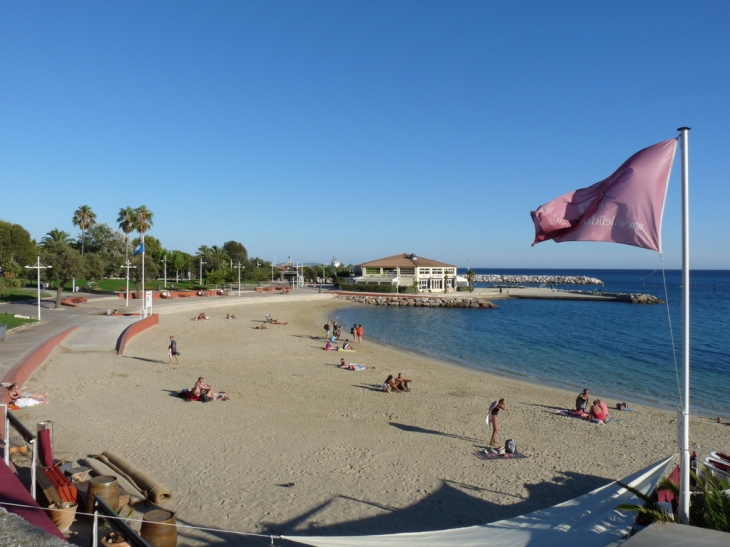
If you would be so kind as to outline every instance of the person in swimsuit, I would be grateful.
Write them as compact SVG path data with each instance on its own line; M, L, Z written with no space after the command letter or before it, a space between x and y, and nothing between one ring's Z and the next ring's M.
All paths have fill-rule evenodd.
M181 364L178 358L179 354L177 350L177 343L173 336L170 336L170 343L168 349L168 355L169 357L168 364L170 364L173 357L176 359L177 364Z
M400 390L398 386L393 379L393 375L389 375L386 380L381 387L384 392L389 393L394 390L400 392Z
M363 332L363 328L361 324L359 324L356 330L356 333L359 344L360 343L362 342Z
M574 414L581 416L587 411L588 404L589 400L589 392L587 388L577 396L576 401Z
M325 351L330 351L334 349L334 347L332 343L328 340L324 348Z
M505 399L500 399L496 405L492 408L491 412L492 436L490 442L490 446L497 446L497 437L499 430L499 423L498 414L499 410L509 411L508 410Z
M346 351L350 351L354 349L353 348L351 344L347 341L346 341L343 343L342 350Z
M590 412L590 420L595 423L603 424L606 417L600 405L598 400L594 400Z
M404 377L403 377L402 373L398 373L398 375L395 380L396 383L403 391L410 392L409 385L411 381L411 380Z
M34 406L38 404L47 404L48 402L47 398L48 392L42 393L44 394L29 392L20 392L17 383L11 383L7 388L11 403L20 408L25 408L30 406Z
M340 364L336 365L340 368L343 368L349 370L354 370L359 371L369 369L374 369L375 367L363 364L358 364L350 363L346 362L344 358L341 358Z
M214 389L205 382L203 377L199 377L192 390L194 394L199 396L204 394L212 399L215 399L215 393Z

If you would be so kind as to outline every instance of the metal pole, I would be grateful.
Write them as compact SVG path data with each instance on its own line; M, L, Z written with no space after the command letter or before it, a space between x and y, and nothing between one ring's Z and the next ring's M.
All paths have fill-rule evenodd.
M203 283L202 270L202 266L204 263L202 260L202 256L200 259L200 284L202 287Z
M31 447L32 458L31 469L31 494L34 500L36 499L37 465L37 447L36 436L30 441ZM9 444L7 449L9 452Z
M164 288L166 289L167 282L166 267L167 260L166 255L166 253L165 253L163 261L164 261Z
M146 308L146 303L145 280L145 254L144 237L144 233L141 234L142 252L142 285L143 307L142 306L143 313L143 317L147 317Z
M690 385L689 369L690 363L690 268L689 235L689 201L688 132L691 128L685 127L679 127L682 159L681 163L682 183L682 316L683 320L682 339L682 376L683 380L682 389L682 414L681 447L679 519L684 524L689 524L690 490L690 464L689 441Z
M37 305L38 321L42 320L41 319L41 307L40 303L41 299L40 278L40 269L52 268L52 266L41 266L40 261L40 254L37 257L37 262L35 266L25 266L26 269L37 269Z
M2 407L3 407L4 433L3 446L4 444L4 457L5 463L8 467L10 464L10 423L8 415L8 409L7 405L3 404Z

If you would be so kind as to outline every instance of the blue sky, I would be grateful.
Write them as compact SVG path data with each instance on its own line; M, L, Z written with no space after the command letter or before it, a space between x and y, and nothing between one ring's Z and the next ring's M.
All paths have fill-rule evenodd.
M89 204L102 222L114 225L120 207L146 205L154 214L153 234L168 248L194 253L199 246L240 240L252 254L273 260L360 262L406 251L472 268L657 268L659 254L622 245L548 242L530 247L535 232L528 212L557 196L604 179L637 150L677 135L676 128L690 125L690 191L692 267L730 269L726 212L730 196L730 107L730 2L430 2L426 1L308 2L41 2L0 2L0 219L24 225L37 240L54 227L76 234L70 219L77 206ZM675 269L681 263L679 155L670 182L663 233L665 266Z

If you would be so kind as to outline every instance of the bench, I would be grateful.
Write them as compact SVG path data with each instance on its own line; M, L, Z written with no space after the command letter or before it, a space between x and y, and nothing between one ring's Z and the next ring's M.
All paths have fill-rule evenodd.
M73 297L75 298L71 298L71 302L77 304L82 303L86 303L87 301L88 300L84 297Z
M190 297L190 294L186 293L180 293L178 296L178 298L186 298Z

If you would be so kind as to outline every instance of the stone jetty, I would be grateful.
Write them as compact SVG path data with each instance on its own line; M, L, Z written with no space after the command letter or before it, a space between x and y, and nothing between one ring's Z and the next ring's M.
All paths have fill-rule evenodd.
M451 298L447 297L405 296L370 296L348 295L340 295L339 298L368 305L393 306L432 307L486 309L498 307L494 304L486 299L475 297L455 297Z
M600 279L584 276L568 276L546 275L511 275L489 274L477 274L474 278L475 282L484 283L532 284L573 285L605 285Z

